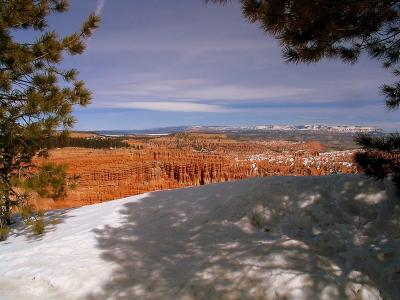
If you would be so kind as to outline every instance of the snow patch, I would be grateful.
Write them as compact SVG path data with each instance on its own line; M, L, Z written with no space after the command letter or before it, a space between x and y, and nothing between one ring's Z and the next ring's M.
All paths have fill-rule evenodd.
M288 177L260 178L206 186L150 193L72 210L49 212L60 216L63 222L39 239L31 239L15 229L8 240L0 244L0 299L242 299L396 299L400 293L400 207L391 182L378 182L358 175L336 175L324 177Z

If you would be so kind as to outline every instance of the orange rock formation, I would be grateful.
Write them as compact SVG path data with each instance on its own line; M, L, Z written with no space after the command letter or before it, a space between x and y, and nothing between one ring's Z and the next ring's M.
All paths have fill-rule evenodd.
M56 201L49 199L33 199L37 206L47 209L73 207L96 203L151 191L220 182L258 176L291 175L323 175L335 173L353 173L357 171L352 162L353 151L319 153L325 149L319 142L299 143L281 141L259 142L243 142L231 140L223 136L203 137L188 135L190 136L166 137L144 140L128 140L131 145L144 145L143 149L138 150L134 148L98 150L91 149L71 148L58 149L50 151L50 160L57 163L65 163L69 166L68 171L71 175L76 174L80 176L78 187L74 190L69 191L67 197Z

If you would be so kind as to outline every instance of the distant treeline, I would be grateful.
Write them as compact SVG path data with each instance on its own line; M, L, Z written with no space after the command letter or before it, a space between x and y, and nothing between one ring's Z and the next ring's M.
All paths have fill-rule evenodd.
M131 146L121 138L94 138L60 137L52 137L40 142L40 147L49 149L71 147L76 147L98 149L120 148L129 147L138 148L138 146Z

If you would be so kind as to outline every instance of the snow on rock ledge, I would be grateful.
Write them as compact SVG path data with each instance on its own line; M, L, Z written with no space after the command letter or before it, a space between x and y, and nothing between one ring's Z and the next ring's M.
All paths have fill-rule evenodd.
M357 175L337 175L324 177L283 177L261 178L175 190L150 193L72 210L49 212L49 218L57 215L63 222L51 229L39 240L32 239L16 231L6 242L0 243L0 299L222 299L398 299L400 292L400 210L393 186L388 182L379 182Z

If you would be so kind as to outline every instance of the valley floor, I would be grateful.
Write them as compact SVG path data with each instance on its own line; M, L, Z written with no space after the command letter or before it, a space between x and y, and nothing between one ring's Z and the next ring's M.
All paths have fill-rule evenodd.
M233 299L400 299L400 201L396 198L394 188L388 181L380 182L358 175L333 175L324 177L279 177L257 178L198 187L149 193L76 209L48 212L47 219L56 218L61 223L47 228L46 235L36 239L17 227L7 241L0 243L0 299Z

